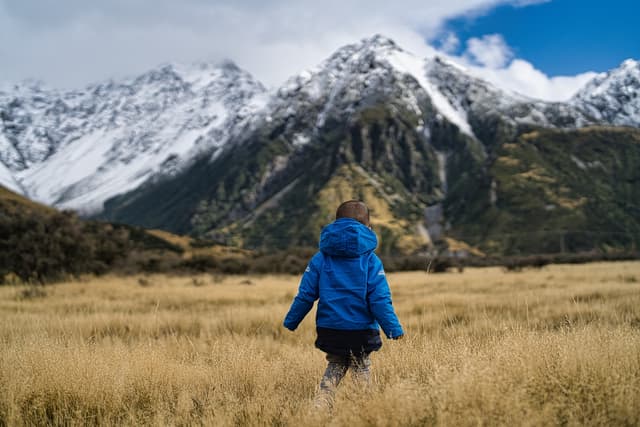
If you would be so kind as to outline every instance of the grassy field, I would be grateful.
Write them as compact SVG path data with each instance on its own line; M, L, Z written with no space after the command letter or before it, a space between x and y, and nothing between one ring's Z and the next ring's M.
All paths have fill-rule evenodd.
M314 409L313 400L325 363L323 354L312 346L315 334L312 312L294 334L280 325L296 291L298 278L290 276L233 277L213 276L181 277L160 276L92 279L47 287L41 292L19 287L0 287L0 425L303 425L624 425L640 425L640 262L559 266L509 273L493 268L435 275L422 272L389 274L394 303L407 332L406 340L384 342L383 349L372 356L372 385L361 391L349 378L340 386L332 412Z

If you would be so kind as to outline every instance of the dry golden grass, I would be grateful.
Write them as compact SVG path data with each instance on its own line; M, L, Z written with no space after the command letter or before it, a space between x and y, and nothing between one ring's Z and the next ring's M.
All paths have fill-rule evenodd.
M640 262L574 266L551 266L540 270L509 274L497 269L470 269L461 274L426 275L422 272L389 274L396 309L408 333L405 341L385 341L383 349L372 356L373 384L361 391L348 378L339 390L333 411L314 410L312 401L325 364L322 353L313 348L314 326L312 313L294 334L280 326L297 287L297 276L175 278L162 276L96 279L47 287L44 295L16 287L0 287L0 425L193 425L499 425L640 425Z

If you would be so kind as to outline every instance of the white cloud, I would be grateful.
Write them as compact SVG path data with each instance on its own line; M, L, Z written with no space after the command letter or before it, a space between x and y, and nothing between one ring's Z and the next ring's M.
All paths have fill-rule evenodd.
M458 48L460 44L459 38L452 32L448 32L442 37L438 41L439 45L438 49L446 53L451 53L455 52Z
M41 79L53 86L80 87L90 82L142 72L164 62L232 59L268 85L276 85L295 73L315 65L341 46L379 32L391 37L402 47L421 56L433 55L434 49L424 43L439 34L446 19L461 15L479 15L500 4L524 6L546 0L449 0L445 1L401 0L394 2L383 0L326 0L322 2L307 0L239 0L232 2L217 0L120 0L89 1L83 0L0 0L0 81L13 82L27 78ZM543 99L562 99L571 93L592 74L586 73L579 76L550 78L522 59L512 60L512 51L499 34L468 40L466 53L458 59L478 75L504 87ZM444 51L452 53L460 42L454 34L447 34L440 44Z
M505 42L502 36L498 34L492 34L490 35L485 35L480 38L472 38L467 41L467 49L465 54L471 61L490 68L500 68L505 66L512 57L513 53L509 47Z
M553 0L516 0L513 4L513 6L518 7L523 7L540 4L547 3L551 2Z
M476 67L472 67L472 71L477 75L503 88L524 94L530 97L551 101L563 101L567 100L572 96L590 80L598 74L594 72L587 72L572 76L558 76L550 77L541 71L537 69L530 63L521 59L515 59L506 67L497 69Z
M448 57L464 66L473 74L492 83L498 87L523 94L530 97L551 101L566 101L590 80L598 74L594 72L587 72L572 76L557 76L551 77L536 68L528 61L518 58L513 59L513 51L508 45L502 36L498 34L493 34L467 40L467 49L460 57Z
M109 0L97 1L75 0L0 0L0 61L0 80L15 81L30 77L42 79L56 86L76 87L108 77L134 74L168 61L189 61L230 58L268 84L275 85L294 73L316 64L342 45L379 33L392 37L402 46L419 54L430 51L423 41L435 36L447 18L489 10L499 4L517 4L523 0L453 0L443 1L401 0L394 2L383 0L326 0L322 2L307 0L237 0L233 2L218 0Z

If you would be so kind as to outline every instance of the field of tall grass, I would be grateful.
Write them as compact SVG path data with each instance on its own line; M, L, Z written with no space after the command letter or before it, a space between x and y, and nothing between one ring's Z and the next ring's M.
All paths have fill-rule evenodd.
M40 288L0 287L0 425L306 425L456 425L640 425L640 262L622 262L553 267L509 273L497 268L467 269L462 273L428 274L421 272L388 274L396 309L407 333L406 340L384 342L382 350L372 355L372 383L363 390L348 377L339 388L332 410L315 408L314 398L325 364L324 355L313 347L315 328L312 312L294 334L280 325L298 286L297 276L138 276L89 279Z

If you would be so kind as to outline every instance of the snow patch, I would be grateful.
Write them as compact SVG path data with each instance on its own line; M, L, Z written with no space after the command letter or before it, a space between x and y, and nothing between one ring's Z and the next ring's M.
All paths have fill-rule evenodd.
M606 168L599 159L592 162L584 162L574 155L569 156L573 162L582 170L586 170L590 169L599 168L605 170L606 170Z
M475 138L472 129L468 122L466 112L461 107L455 108L437 88L430 83L426 76L426 61L415 56L407 52L399 50L392 50L386 59L399 71L410 75L416 79L420 85L427 93L430 97L436 109L444 115L448 121L454 124L464 133Z
M571 160L581 169L584 170L588 169L587 168L586 164L579 159L575 156L574 155L570 155Z
M294 135L292 144L297 148L301 147L308 144L310 141L310 137L304 134L299 133Z
M13 176L10 170L0 161L0 185L5 187L12 191L22 195L26 195L25 194L22 188L18 183Z
M251 226L259 216L263 214L266 210L271 209L278 207L279 201L290 191L292 190L299 181L300 178L296 178L295 180L290 183L281 190L265 201L258 207L254 211L251 219L250 219L243 224L243 228L247 228Z

